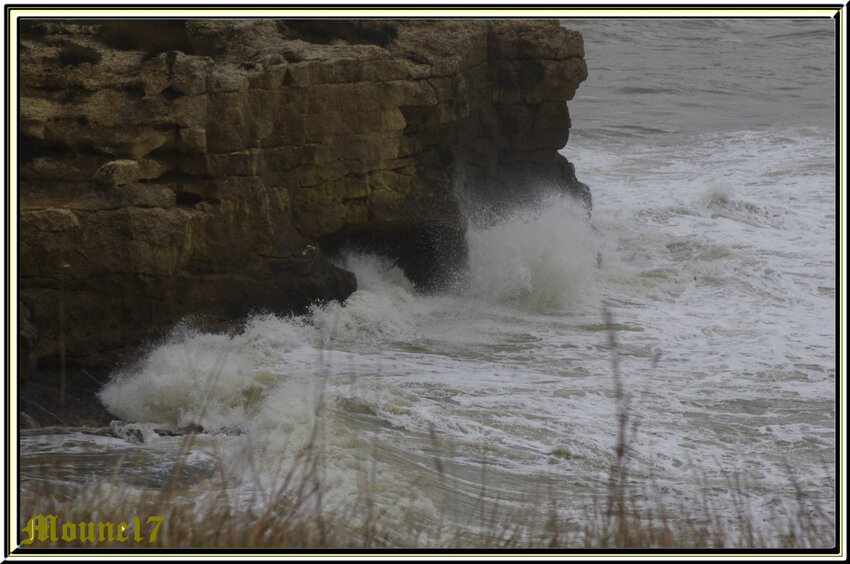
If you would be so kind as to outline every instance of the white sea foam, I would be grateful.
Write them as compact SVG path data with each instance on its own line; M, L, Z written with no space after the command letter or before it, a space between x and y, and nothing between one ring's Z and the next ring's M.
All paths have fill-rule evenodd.
M489 225L470 227L467 234L469 261L467 276L468 293L479 298L525 303L545 307L568 308L573 305L598 299L594 281L601 258L601 235L594 232L586 217L586 211L574 198L552 194L533 206L517 210L506 218Z
M769 491L786 485L785 463L804 469L818 489L827 473L815 461L826 456L834 440L830 412L834 334L822 321L832 309L835 295L818 289L834 287L824 215L814 203L799 207L784 188L800 181L788 176L763 185L767 171L756 166L726 184L702 181L715 163L679 160L656 172L668 179L668 192L659 192L651 176L623 183L631 170L616 149L600 154L607 167L593 165L601 149L589 147L570 156L585 169L602 171L593 181L598 203L592 227L568 199L553 197L542 206L520 209L497 222L468 230L469 260L462 287L453 295L421 295L389 259L360 254L345 256L342 264L357 274L359 289L345 303L317 306L304 317L257 316L237 335L211 335L188 330L177 332L133 369L117 376L101 395L108 409L123 420L200 426L217 436L218 454L236 482L255 489L297 465L299 456L321 440L327 488L340 503L353 501L362 489L362 469L371 466L383 485L378 497L389 506L402 497L426 520L442 512L445 496L457 498L458 518L474 503L473 477L485 463L508 504L527 498L551 479L588 504L603 486L616 430L605 329L600 316L601 302L608 302L620 327L621 360L644 432L635 441L635 476L646 476L679 500L700 483L723 487L726 472L746 474L755 507L770 503ZM433 466L432 430L437 434L443 460L461 480L454 496L447 493ZM732 135L724 142L711 138L715 153L735 152L742 136ZM757 150L776 160L795 147L780 148L765 139ZM648 145L647 160L671 148ZM812 184L814 202L829 184ZM764 190L778 190L784 197L766 201ZM685 144L678 152L683 159L696 148ZM653 371L651 360L660 350L663 360ZM811 222L807 236L797 230Z
M773 162L822 141L815 137L784 148L768 137L742 133L704 140L715 153L705 161L688 159L700 142L683 143L667 168L655 169L666 190L651 175L631 176L638 153L590 146L570 154L594 185L597 204L592 227L569 199L554 196L538 207L518 209L495 223L469 228L469 262L455 294L426 295L417 291L390 259L361 254L344 256L342 264L357 275L359 289L343 303L316 306L304 317L257 316L236 335L215 335L184 329L112 381L100 395L110 412L127 421L203 426L232 481L257 492L299 464L302 455L320 442L324 457L323 478L333 503L352 503L362 491L365 467L381 482L376 499L395 512L400 498L418 519L436 519L451 498L458 523L474 505L482 464L489 468L489 482L508 505L533 498L550 481L571 494L576 510L604 488L616 427L607 339L600 312L605 301L618 321L621 365L643 430L634 443L634 475L652 479L677 504L700 484L723 491L727 473L741 473L755 509L772 507L773 490L787 487L786 463L794 466L812 491L822 491L830 471L817 465L833 447L834 331L825 322L834 307L834 282L826 202L830 202L828 175L806 177L812 199L799 206L799 176L770 176ZM743 139L769 162L755 161L722 183L708 179L717 159L733 158ZM449 490L433 466L434 448L458 481ZM646 161L674 150L666 145L646 145ZM652 359L660 352L662 361L654 370Z
M768 125L751 116L765 104L750 104L733 116L739 99L719 88L705 99L727 105L722 128L692 110L693 94L660 109L650 105L661 94L631 95L643 112L626 107L589 81L593 99L571 101L574 126L567 155L595 194L592 227L570 199L553 196L540 206L523 208L468 230L469 263L456 292L437 295L420 294L389 259L359 254L343 257L343 265L357 275L359 289L343 303L317 306L305 317L257 316L236 335L211 335L183 328L134 366L117 374L100 396L112 414L126 421L204 427L204 448L214 449L233 482L249 490L270 483L316 441L321 441L328 500L351 501L362 491L362 469L374 467L381 507L393 511L410 506L417 518L429 519L449 508L449 520L464 525L481 508L474 503L486 468L488 490L508 504L531 500L539 490L570 494L561 510L575 518L604 490L616 434L610 357L601 310L604 302L615 315L621 367L641 429L634 445L633 472L667 492L672 506L700 497L696 490L706 484L719 511L735 512L726 477L739 472L754 513L767 520L778 501L794 498L785 469L790 465L809 494L830 507L831 460L835 446L835 203L833 132L822 128ZM582 123L618 125L616 121L643 126L626 136L582 130ZM665 24L649 24L662 54L669 48ZM597 39L603 46L630 36L607 32ZM621 25L607 19L584 24L603 31ZM647 76L646 68L622 68L608 73ZM434 458L440 458L448 479L436 472ZM659 111L670 121L659 131ZM685 25L687 38L699 32Z

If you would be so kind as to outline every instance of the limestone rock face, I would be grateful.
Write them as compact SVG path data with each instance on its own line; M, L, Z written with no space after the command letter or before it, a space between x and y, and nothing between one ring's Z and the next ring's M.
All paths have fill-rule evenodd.
M542 183L586 198L587 192L558 151L567 143L570 121L566 104L586 75L581 36L551 21L481 20L411 21L368 20L44 21L22 23L20 53L20 301L26 330L21 333L23 363L50 367L63 355L71 366L105 367L166 332L187 314L214 321L235 321L255 311L292 312L318 300L343 299L357 288L353 275L333 265L327 258L349 241L392 254L416 282L427 287L446 268L464 259L463 220L454 192L459 183L493 205L523 196Z

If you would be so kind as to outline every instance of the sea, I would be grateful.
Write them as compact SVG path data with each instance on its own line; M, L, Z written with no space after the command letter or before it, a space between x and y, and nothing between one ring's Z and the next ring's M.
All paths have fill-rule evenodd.
M603 519L616 462L625 462L639 505L698 516L707 507L734 534L742 513L770 543L798 510L800 497L831 519L836 511L837 272L836 25L832 19L725 19L598 18L561 20L584 37L589 76L568 104L573 126L564 153L593 194L591 218L572 198L555 192L498 216L468 213L468 264L440 291L420 292L390 259L351 249L336 259L357 276L358 290L344 302L314 306L306 316L255 315L237 331L209 334L184 321L136 362L115 371L99 397L115 420L106 428L40 428L20 432L22 496L48 483L70 485L117 484L126 489L163 488L179 460L184 470L183 495L203 497L224 480L235 506L261 504L285 476L312 475L321 486L323 511L367 505L383 516L388 529L422 530L418 544L434 546L511 524L545 527L553 515L576 536L591 519ZM474 205L460 184L457 196Z

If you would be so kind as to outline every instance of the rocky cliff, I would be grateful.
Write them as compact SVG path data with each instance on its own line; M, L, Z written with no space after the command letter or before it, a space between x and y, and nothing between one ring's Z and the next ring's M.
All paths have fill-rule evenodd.
M293 312L316 300L343 299L357 288L354 277L327 260L342 245L353 243L393 255L419 285L433 285L445 268L464 259L463 219L455 193L457 186L492 203L526 196L535 186L548 185L588 198L587 188L575 179L572 166L556 152L567 143L570 122L566 104L586 75L581 36L550 21L393 21L175 20L83 21L23 21L20 48L20 288L22 368L59 366L107 367L191 314L202 320L235 321L253 311Z

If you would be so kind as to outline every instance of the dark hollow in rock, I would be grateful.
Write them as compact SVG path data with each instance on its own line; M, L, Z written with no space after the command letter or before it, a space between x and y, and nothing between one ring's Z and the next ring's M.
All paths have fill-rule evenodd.
M21 139L20 154L20 159L25 163L33 160L37 158L48 157L61 158L73 154L73 152L69 146L58 140L54 140L40 139L22 135Z
M170 50L177 50L187 53L193 53L194 49L188 33L185 20L140 20L135 19L98 22L99 26L98 38L109 46L121 50L133 50L144 51L149 53Z
M173 86L168 86L167 88L163 89L160 93L163 97L169 100L173 100L184 96L183 92Z
M82 46L73 44L69 44L61 49L58 54L58 61L64 66L76 66L85 63L95 64L99 63L102 57L100 53L91 47Z
M324 238L321 242L322 250L330 255L336 255L343 251L354 251L370 253L392 259L403 271L408 279L418 288L425 291L434 291L442 289L452 280L452 276L465 264L467 256L465 238L465 229L459 228L438 230L430 226L387 225L379 228L367 229L351 229Z
M279 20L279 28L287 38L300 39L309 43L324 44L342 43L353 44L370 44L385 47L397 37L397 30L390 24L383 22L371 20L348 20L329 19L325 20Z

